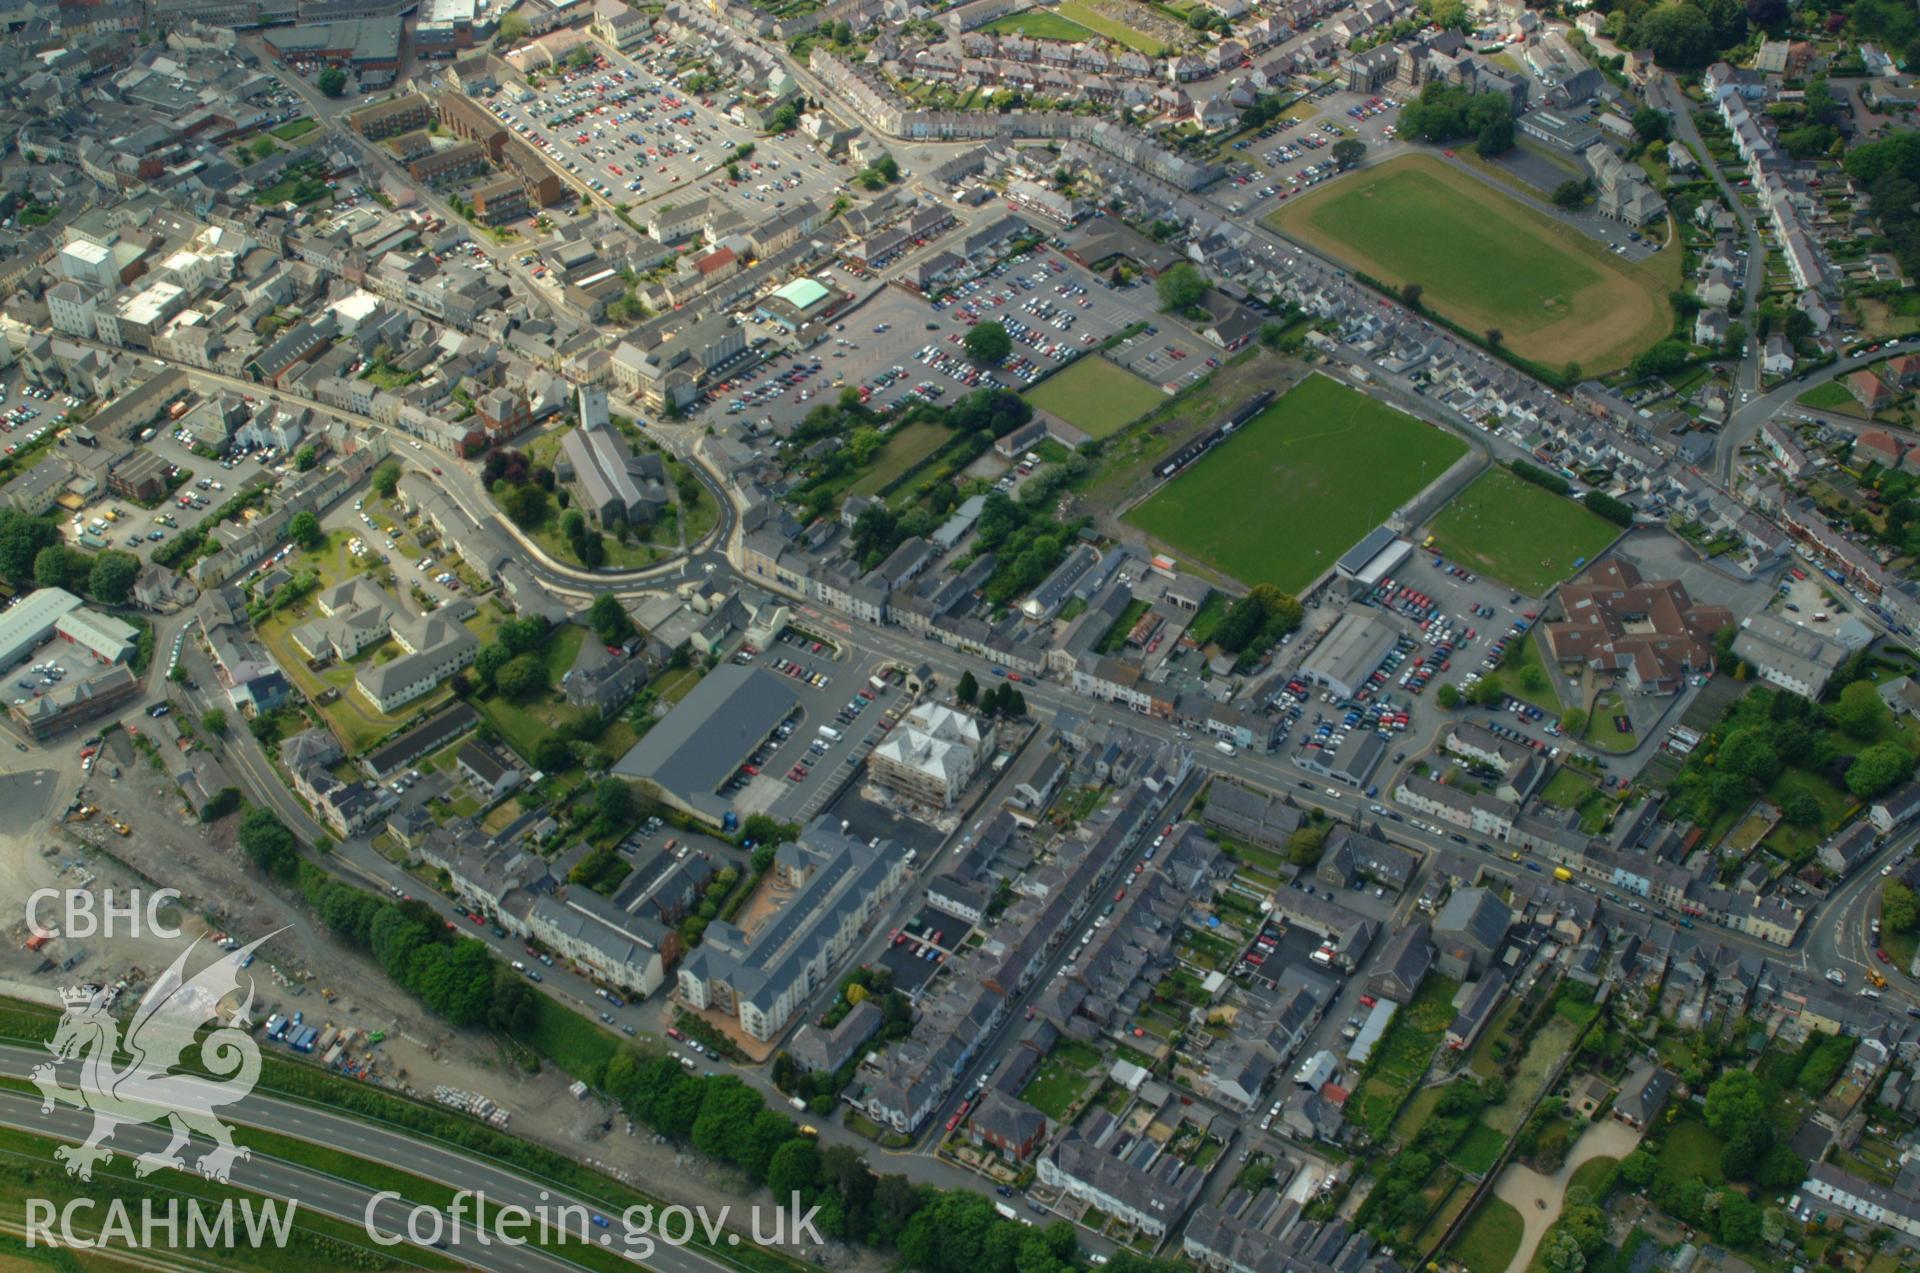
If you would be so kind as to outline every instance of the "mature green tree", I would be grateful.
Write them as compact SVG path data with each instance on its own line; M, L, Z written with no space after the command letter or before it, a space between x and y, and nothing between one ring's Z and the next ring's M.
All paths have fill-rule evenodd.
M295 838L271 811L264 808L256 807L248 810L242 820L236 839L243 852L256 867L266 873L282 879L291 877L298 862L299 845Z
M1206 277L1191 264L1181 262L1168 269L1156 281L1156 293L1163 308L1170 312L1182 312L1195 306L1204 298L1210 286Z
M384 462L374 470L371 479L371 487L376 494L384 498L391 498L395 492L402 473L401 465L397 461L389 460Z
M1360 163L1366 152L1366 143L1354 138L1343 138L1333 144L1331 151L1332 158L1342 168L1351 168Z
M1702 9L1681 0L1669 0L1648 12L1633 25L1634 44L1651 48L1659 65L1664 68L1686 70L1704 66L1717 51L1713 23Z
M316 79L316 85L325 96L338 99L344 93L347 83L347 78L344 72L338 68L331 67L322 71Z
M619 599L610 593L602 593L589 608L588 621L596 635L607 645L616 645L626 640L634 631L633 623Z
M1642 142L1649 144L1667 140L1671 132L1671 117L1664 111L1652 106L1644 106L1634 112L1632 122L1635 133Z
M1764 729L1757 727L1748 727L1735 730L1727 736L1718 753L1717 767L1724 772L1731 773L1763 786L1779 775L1782 765Z
M1920 920L1920 900L1912 889L1894 880L1883 882L1880 917L1884 929L1895 932L1911 932Z
M108 605L119 605L125 602L140 568L139 559L130 553L115 550L100 553L94 561L89 574L87 591L95 600Z
M310 445L299 447L294 456L294 465L297 471L304 472L309 471L317 465L318 455L316 448Z
M966 705L971 705L975 703L978 697L979 689L978 683L971 670L963 670L955 688L955 700Z
M229 731L229 724L227 716L224 710L215 707L206 709L200 717L200 725L210 733L217 736L225 736Z
M494 686L500 694L510 699L523 699L547 687L547 676L543 662L534 654L522 654L509 659L494 675Z
M517 524L524 527L536 527L543 524L550 512L550 502L547 492L538 485L529 483L524 485L509 487L501 498L501 503L511 519Z
M970 360L984 366L998 366L1009 356L1013 347L1011 338L1003 324L997 321L983 321L972 326L963 338L963 346Z
M1756 1076L1749 1071L1736 1069L1723 1073L1707 1090L1704 1113L1710 1128L1724 1140L1728 1140L1757 1124L1769 1126L1769 1102Z
M288 534L290 539L299 546L310 551L319 548L325 541L326 536L317 517L309 510L302 510L288 522Z
M1862 799L1870 799L1883 793L1905 780L1913 771L1914 763L1912 755L1898 742L1888 741L1869 746L1857 754L1846 772L1846 783L1851 792Z
M1891 714L1873 682L1862 680L1846 686L1829 712L1836 725L1853 738L1870 742L1883 736L1891 724Z

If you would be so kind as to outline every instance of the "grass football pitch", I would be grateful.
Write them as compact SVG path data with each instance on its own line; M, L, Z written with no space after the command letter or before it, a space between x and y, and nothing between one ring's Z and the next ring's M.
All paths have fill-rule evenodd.
M1047 411L1095 439L1110 436L1166 399L1164 393L1152 384L1100 356L1085 356L1035 386L1023 395L1034 408Z
M1269 225L1393 287L1417 283L1426 305L1475 334L1498 328L1507 347L1519 355L1556 369L1577 361L1586 375L1616 369L1672 330L1668 294L1677 284L1678 249L1669 248L1641 262L1627 263L1573 227L1535 211L1439 157L1413 153L1370 168L1297 200L1269 216Z
M1450 467L1468 449L1461 439L1317 374L1304 381L1127 514L1126 520L1171 549L1250 586L1265 582L1296 593L1327 569L1349 548Z
M1612 542L1621 529L1591 512L1577 502L1524 481L1502 470L1484 473L1435 517L1430 528L1437 541L1433 550L1454 561L1491 576L1529 596L1539 596L1574 573L1576 560L1590 560Z

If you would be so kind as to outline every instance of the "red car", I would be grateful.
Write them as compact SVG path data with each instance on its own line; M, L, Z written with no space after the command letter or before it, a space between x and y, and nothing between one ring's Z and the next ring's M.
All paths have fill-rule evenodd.
M431 470L435 476L443 476L442 470L437 466L433 466Z
M1886 951L1882 948L1876 948L1875 955L1881 962L1890 965L1892 962Z

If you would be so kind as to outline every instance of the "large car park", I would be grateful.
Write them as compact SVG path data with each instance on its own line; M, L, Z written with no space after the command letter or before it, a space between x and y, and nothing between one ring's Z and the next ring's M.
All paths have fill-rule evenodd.
M665 49L650 46L631 57L604 51L589 65L535 86L501 90L487 104L496 117L578 184L613 203L633 203L698 182L703 192L725 199L751 218L760 219L807 196L830 199L841 176L808 148L763 136L726 118L714 97L685 90L690 75L677 69ZM737 165L737 177L725 170L738 151L750 144L754 151Z
M1202 377L1217 364L1219 351L1183 330L1162 330L1152 289L1118 289L1044 245L1003 263L931 302L899 289L884 288L833 327L830 338L804 351L782 353L708 388L704 405L719 415L740 416L757 426L798 422L821 401L851 386L874 409L943 399L981 387L1023 388L1131 326L1142 329L1115 347L1107 356L1155 383L1175 387ZM967 359L960 343L969 327L984 321L1003 322L1014 342L1014 352L1000 368L980 368ZM829 268L822 276L842 275L851 289L860 287L867 272L846 264Z
M843 650L799 628L789 626L764 651L745 647L734 657L738 663L755 664L785 680L801 701L729 779L724 791L751 809L788 817L816 809L873 745L889 731L905 706L896 689L874 690L865 676L850 670Z

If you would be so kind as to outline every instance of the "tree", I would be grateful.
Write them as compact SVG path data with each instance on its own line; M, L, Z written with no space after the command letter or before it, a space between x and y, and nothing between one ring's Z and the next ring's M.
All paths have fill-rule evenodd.
M1618 1176L1623 1182L1636 1189L1643 1188L1652 1182L1657 1174L1658 1164L1653 1155L1643 1149L1637 1148L1620 1161L1618 1168Z
M1809 792L1795 789L1781 801L1782 816L1789 825L1805 828L1819 825L1823 817L1819 803Z
M1560 724L1563 731L1568 738L1578 739L1585 733L1589 718L1588 712L1581 708L1572 708L1563 713Z
M338 99L344 93L347 83L347 77L341 69L330 67L320 73L316 80L316 85L325 96Z
M1332 158L1342 168L1350 168L1359 164L1366 152L1366 143L1354 138L1344 138L1334 143L1331 150Z
M1400 287L1400 299L1407 308L1417 311L1422 310L1423 286L1416 282L1408 282Z
M1170 312L1184 312L1199 304L1209 289L1208 279L1192 265L1182 262L1171 267L1156 280L1156 293L1163 308Z
M60 588L72 591L83 590L89 580L93 560L83 551L56 544L42 549L35 557L33 567L33 580L41 588Z
M1495 158L1512 149L1515 141L1515 128L1511 114L1504 114L1483 124L1476 136L1475 147L1477 154L1484 158Z
M547 687L547 678L544 664L536 655L529 653L512 657L494 673L494 685L500 694L510 699L521 699Z
M589 625L605 645L618 645L633 633L633 625L624 607L616 597L609 593L603 593L594 601L588 612Z
M1732 1140L1737 1135L1754 1126L1771 1127L1769 1102L1756 1076L1749 1071L1736 1069L1726 1072L1713 1082L1707 1092L1704 1113L1710 1128L1724 1140Z
M272 138L262 135L254 139L246 148L248 154L255 160L263 160L275 153L277 148Z
M1863 680L1847 685L1829 712L1835 723L1848 735L1859 740L1870 742L1879 739L1891 724L1891 713L1872 682Z
M325 541L325 536L318 519L310 510L302 510L293 517L288 524L288 533L293 542L310 551L317 550Z
M501 503L511 519L518 525L531 528L542 524L548 516L550 504L547 492L537 484L528 484L510 487L501 498Z
M1845 780L1850 791L1862 799L1870 799L1883 793L1907 778L1913 770L1913 757L1898 742L1888 741L1870 746L1858 753L1846 771Z
M371 487L376 494L384 498L390 498L395 494L402 472L400 464L396 461L388 460L376 468L371 478Z
M1013 346L1011 338L1003 324L997 321L984 321L972 326L963 339L963 347L970 360L983 366L999 366L1011 354Z
M318 457L316 449L310 445L299 447L295 454L294 459L296 471L305 472L314 468L317 463Z
M1542 1255L1542 1266L1550 1273L1582 1273L1586 1266L1586 1257L1577 1238L1564 1228L1556 1227L1545 1245Z
M1718 753L1717 766L1723 772L1730 773L1762 786L1771 782L1781 772L1782 764L1765 730L1759 727L1748 727L1735 730L1727 736Z
M964 670L961 675L955 687L955 698L960 704L971 705L975 703L979 693L978 683L973 674L970 670Z
M33 581L36 560L42 549L61 543L61 532L54 523L43 518L33 517L12 509L0 509L0 574L13 584L24 585Z
M1728 1189L1721 1192L1716 1225L1721 1241L1735 1248L1748 1248L1757 1244L1761 1236L1761 1209L1744 1195L1734 1190Z
M1658 63L1665 68L1686 70L1704 66L1716 52L1713 26L1705 11L1681 0L1670 0L1649 11L1634 24L1630 43L1635 46L1651 48Z
M248 810L242 820L236 839L242 850L256 867L266 873L282 879L292 876L298 861L298 841L269 809L255 807Z
M1308 870L1316 866L1322 854L1329 829L1329 824L1303 826L1289 836L1286 849L1286 857L1291 864L1304 870Z
M1580 208L1592 195L1592 186L1590 180L1569 179L1558 184L1551 193L1550 198L1556 206L1567 209Z
M1910 932L1920 920L1920 899L1910 887L1893 880L1883 883L1880 918L1884 929L1896 932Z
M1454 684L1443 684L1437 692L1437 701L1440 707L1445 710L1452 710L1457 708L1461 701L1461 693Z
M223 736L228 733L229 725L226 713L220 708L207 708L200 717L200 724L210 733L217 736Z
M500 19L496 31L496 47L507 48L527 38L530 33L530 26L526 18L516 12L509 12Z
M128 552L109 551L98 554L89 573L87 591L95 600L108 605L118 605L125 602L140 568L139 559Z
M1651 106L1644 106L1634 112L1632 122L1635 133L1642 142L1648 144L1668 140L1671 130L1671 120L1666 112Z
M535 764L542 771L549 774L561 772L571 768L573 764L572 752L565 740L557 735L549 734L537 744L533 758Z

